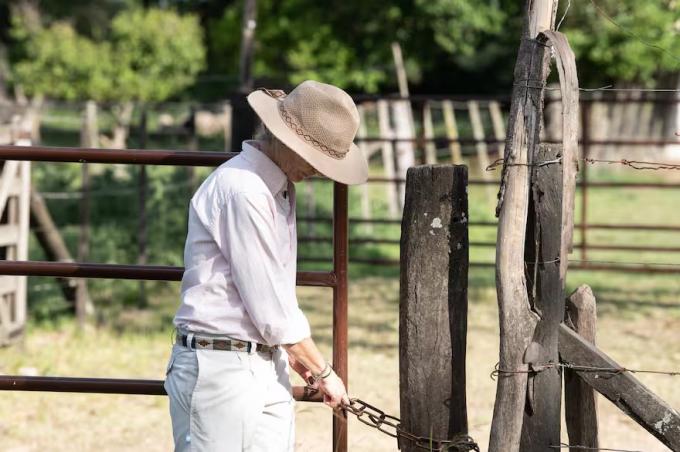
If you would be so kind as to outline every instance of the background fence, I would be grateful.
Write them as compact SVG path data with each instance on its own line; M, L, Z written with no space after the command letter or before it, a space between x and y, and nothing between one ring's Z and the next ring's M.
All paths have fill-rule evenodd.
M470 167L470 242L472 267L490 268L494 260L496 225L494 214L500 170L486 171L487 166L503 155L509 97L480 96L412 96L405 98L397 96L355 96L363 121L357 142L370 157L371 171L369 185L350 188L350 259L359 269L394 273L399 261L399 227L406 164L462 162ZM47 184L37 184L73 256L83 235L82 208L87 197L93 217L109 210L113 216L100 225L91 220L92 240L100 241L89 258L100 259L128 261L144 255L147 262L180 265L184 223L181 201L169 208L161 199L174 197L187 200L203 175L192 168L179 168L172 174L151 168L143 175L117 166L90 165L91 185L77 186L78 173L50 173L50 168L37 166ZM680 189L679 171L619 171L617 166L603 164L581 166L577 189L577 220L572 268L593 271L670 274L680 271L680 218L672 207ZM584 158L619 160L649 160L672 162L678 156L677 117L678 99L676 94L632 92L583 93L580 146ZM132 113L127 135L127 147L181 149L222 150L231 148L229 104L162 103L139 106ZM331 187L325 180L314 180L298 185L300 265L331 265L330 211ZM48 103L43 106L38 137L45 145L81 146L83 131L87 129L87 108L81 104ZM559 99L551 98L546 107L545 141L559 141ZM113 134L116 122L107 105L98 105L97 128L100 135ZM33 281L31 293L55 290L44 281ZM137 287L130 287L130 297L136 296ZM104 245L103 239L117 243ZM68 190L60 188L70 183Z

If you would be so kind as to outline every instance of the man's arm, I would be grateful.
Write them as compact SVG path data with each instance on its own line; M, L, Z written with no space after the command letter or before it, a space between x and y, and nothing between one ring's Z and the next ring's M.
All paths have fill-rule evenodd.
M323 378L316 379L320 390L324 393L324 402L334 408L350 402L343 382L326 361L311 337L304 339L298 343L285 345L284 347L289 354L311 372L314 376L323 376L329 374Z

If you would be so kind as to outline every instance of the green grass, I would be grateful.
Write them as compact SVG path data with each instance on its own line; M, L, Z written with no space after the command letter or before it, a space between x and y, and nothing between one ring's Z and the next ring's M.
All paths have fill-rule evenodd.
M0 373L48 375L162 379L170 349L171 318L178 303L179 284L174 283L165 290L153 291L149 309L140 310L130 307L103 311L105 322L79 331L71 319L61 318L51 323L31 321L23 345L0 349ZM166 398L147 396L5 392L0 399L0 432L3 438L2 450L10 452L34 452L69 450L88 451L171 450L170 423ZM399 415L398 317L399 284L396 278L363 277L350 280L349 297L349 396L360 398L393 415ZM645 315L626 315L630 311L606 309L598 303L598 345L621 364L631 368L666 370L677 370L680 354L677 331L680 326L680 305L670 308L649 306ZM476 285L477 277L473 270L469 295L467 366L467 397L470 433L484 451L487 445L496 384L489 375L498 359L498 316L492 290ZM653 451L666 450L650 435L601 397L599 407L601 444L606 447ZM298 403L297 408L297 452L331 451L330 413L326 407L316 404ZM325 356L331 356L332 292L327 288L307 287L297 289L300 304L310 321L314 337ZM349 451L396 451L396 442L350 417ZM637 377L672 406L680 404L680 388L672 377L641 374Z

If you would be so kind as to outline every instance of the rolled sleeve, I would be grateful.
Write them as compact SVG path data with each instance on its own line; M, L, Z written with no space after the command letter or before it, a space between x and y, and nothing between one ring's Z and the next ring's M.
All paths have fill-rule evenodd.
M281 259L280 244L277 239L273 208L265 194L237 193L227 199L221 213L220 235L224 235L220 241L225 257L231 262L231 276L247 311L253 323L268 344L292 344L311 336L310 328L307 318L298 306L295 283L290 277Z

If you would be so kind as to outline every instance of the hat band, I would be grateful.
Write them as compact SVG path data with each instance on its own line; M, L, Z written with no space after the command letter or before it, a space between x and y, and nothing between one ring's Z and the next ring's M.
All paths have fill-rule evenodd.
M282 102L279 100L278 105L279 112L282 118L289 128L295 132L299 136L315 148L330 157L339 160L344 159L348 152L339 152L332 149L314 138L305 132L303 128L299 125L294 117L287 112Z

